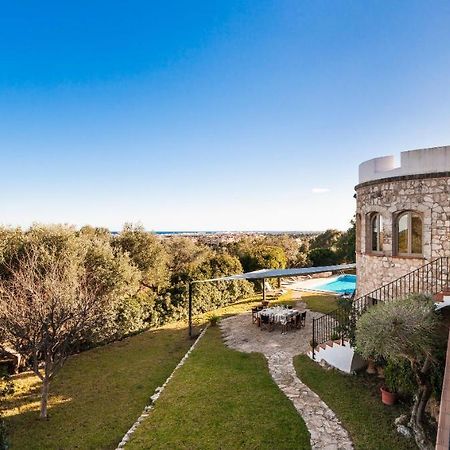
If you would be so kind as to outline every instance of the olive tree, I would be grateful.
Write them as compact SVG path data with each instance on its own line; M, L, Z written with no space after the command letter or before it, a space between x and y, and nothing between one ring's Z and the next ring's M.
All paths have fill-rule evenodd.
M334 250L336 250L336 245L341 237L342 234L343 233L335 229L329 229L314 237L310 242L310 249L324 248Z
M356 339L357 350L365 357L381 357L394 362L408 361L414 374L418 388L416 393L409 424L413 432L418 446L422 449L428 449L433 448L424 430L425 409L432 391L430 376L430 371L435 360L440 338L440 320L434 309L434 304L430 296L423 295L414 295L401 299L397 299L375 306L365 313L357 322Z
M149 289L158 293L168 286L169 280L169 256L160 239L154 233L148 232L139 224L135 225L127 222L119 235L113 241L113 246L128 254L132 261L141 273L141 285L143 289Z
M94 334L104 339L116 329L107 327L110 311L115 311L118 300L126 294L128 288L136 283L134 269L126 263L126 256L115 257L112 252L105 262L105 241L87 240L68 227L35 227L24 234L15 252L9 250L1 262L3 276L0 280L0 327L3 331L2 343L13 348L27 360L29 366L42 382L40 418L46 418L50 383L71 353L83 342L92 340Z

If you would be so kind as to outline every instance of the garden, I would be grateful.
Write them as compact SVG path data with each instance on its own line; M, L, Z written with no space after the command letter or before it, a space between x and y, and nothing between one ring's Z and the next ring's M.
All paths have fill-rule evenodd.
M18 349L25 359L26 370L18 364L19 374L3 380L0 385L2 422L0 429L3 448L7 432L13 449L114 448L148 403L150 395L166 380L191 345L185 322L187 281L195 277L208 278L242 271L244 265L263 264L284 254L267 243L266 257L260 248L252 257L246 240L226 251L181 239L163 243L141 229L130 226L118 237L111 237L105 230L88 228L77 231L69 227L34 227L27 231L1 229L1 340ZM216 324L223 318L247 312L262 300L248 281L203 286L196 293L195 320L198 330L208 321L212 325L184 365L178 370L148 417L133 436L128 446L135 448L171 448L176 442L182 448L310 448L309 431L298 411L275 383L263 354L243 353L226 347ZM416 448L429 448L434 430L427 405L430 396L438 400L442 383L444 349L436 343L445 342L436 330L445 331L439 318L432 313L432 300L424 298L411 298L372 308L359 321L355 339L358 350L378 367L383 379L362 374L353 377L320 367L302 355L295 358L295 368L299 378L333 410L349 434L356 448ZM326 313L340 305L334 296L302 293L301 301L311 311ZM298 300L291 292L269 295L272 304L295 304ZM381 404L379 389L381 385L399 397L393 407ZM404 417L394 425L394 418Z
M49 420L39 421L39 381L30 371L15 377L15 394L7 398L5 412L12 448L38 449L43 448L114 448L148 402L149 395L162 384L192 343L187 337L186 323L178 322L71 356L53 383L49 404ZM174 442L181 448L217 448L218 442L224 448L274 448L274 442L279 443L276 448L309 449L309 433L302 419L270 377L266 361L262 355L237 352L225 346L218 326L211 326L182 369L177 372L157 402L153 411L132 438L126 448L174 448ZM356 448L363 449L416 448L414 441L397 434L393 419L410 411L410 401L406 399L389 408L381 403L379 388L383 381L376 376L360 375L350 376L322 368L304 355L295 358L295 367L301 379L331 407L349 432ZM221 318L247 311L261 299L255 296L196 318L198 326L210 319L214 323ZM304 294L301 300L322 310L327 307L330 297L318 294ZM272 298L273 303L287 303L295 301L289 293L279 298Z

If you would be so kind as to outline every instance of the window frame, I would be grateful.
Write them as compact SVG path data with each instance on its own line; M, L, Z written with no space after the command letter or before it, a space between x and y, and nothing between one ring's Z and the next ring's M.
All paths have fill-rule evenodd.
M400 257L412 257L423 258L424 233L423 218L422 214L416 211L411 210L407 210L396 214L394 224L394 237L395 235L394 244L394 250L393 255ZM420 219L421 229L421 253L412 253L412 241L413 237L412 226L412 221L413 217ZM407 252L399 252L399 222L401 218L407 214Z
M362 245L362 237L361 228L362 218L361 220L362 215L360 213L356 213L355 220L356 237L355 248L356 253L361 253Z
M369 249L369 253L377 255L383 254L383 233L381 225L383 225L383 217L381 213L377 212L373 212L368 214L368 220L369 218L368 227L368 237L367 241ZM375 251L373 248L373 237L374 223L376 220L377 232L377 243Z

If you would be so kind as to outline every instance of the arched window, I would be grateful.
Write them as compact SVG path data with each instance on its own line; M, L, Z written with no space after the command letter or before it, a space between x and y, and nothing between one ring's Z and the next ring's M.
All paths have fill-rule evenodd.
M411 211L407 211L397 216L396 225L396 251L397 255L422 255L422 243L423 239L422 234L422 219L419 214Z
M383 252L383 219L380 213L374 213L369 216L369 247L372 252Z
M355 227L356 229L356 238L355 247L356 253L359 253L361 250L361 214L357 212L356 217Z

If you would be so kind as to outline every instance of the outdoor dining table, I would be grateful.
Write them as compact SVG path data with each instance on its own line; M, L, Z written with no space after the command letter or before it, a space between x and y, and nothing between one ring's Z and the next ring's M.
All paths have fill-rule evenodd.
M268 316L272 319L273 323L278 323L282 325L286 325L289 318L294 317L301 313L299 311L280 306L274 306L276 307L265 308L258 312L258 317L264 316Z

